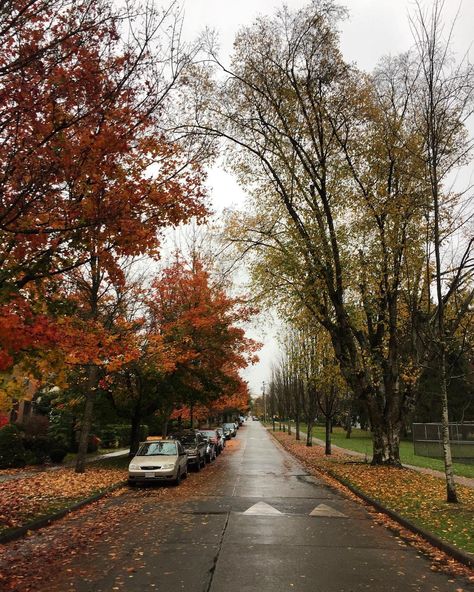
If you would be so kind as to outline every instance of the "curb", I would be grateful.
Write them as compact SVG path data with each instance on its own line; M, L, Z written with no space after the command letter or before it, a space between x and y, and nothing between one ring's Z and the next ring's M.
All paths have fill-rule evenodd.
M436 547L468 567L474 568L474 556L460 549L441 539L431 532L426 530L400 515L394 511L386 507L357 488L344 479L340 477L328 470L327 474L349 489L353 493L380 512L385 514L415 534L420 536Z
M103 491L80 501L68 507L53 514L42 517L4 534L0 536L0 544L4 544L21 538L26 535L28 531L33 531L44 527L83 507L92 503L104 497L108 494L122 487L127 484L127 481L121 481L109 487Z
M326 469L316 469L316 471L322 475L327 475L336 480L365 502L375 508L380 512L385 514L415 534L420 536L434 546L464 565L470 568L474 568L474 555L465 552L438 537L432 533L415 524L366 494L330 470ZM286 451L291 454L276 438L274 438Z

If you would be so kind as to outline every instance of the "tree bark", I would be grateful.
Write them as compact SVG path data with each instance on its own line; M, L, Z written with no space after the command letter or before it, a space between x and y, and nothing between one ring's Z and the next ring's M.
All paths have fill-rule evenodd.
M449 426L448 399L447 389L446 356L445 348L443 343L440 359L441 383L440 387L441 391L442 419L442 440L446 485L446 498L448 503L458 503L458 499L454 476L450 441Z
M140 442L141 413L141 406L140 401L138 401L131 418L131 424L130 447L129 456L134 456L138 450Z
M330 455L332 454L331 447L331 430L332 422L330 417L326 417L325 424L325 455Z
M98 379L98 370L97 366L93 365L88 367L88 375L85 407L81 426L81 430L75 468L75 473L85 473L85 463L90 433L93 417L93 412Z
M308 447L312 447L312 431L313 423L311 418L310 418L307 423L306 445Z
M348 410L347 416L346 419L346 439L350 439L351 438L352 428L352 406L350 406Z

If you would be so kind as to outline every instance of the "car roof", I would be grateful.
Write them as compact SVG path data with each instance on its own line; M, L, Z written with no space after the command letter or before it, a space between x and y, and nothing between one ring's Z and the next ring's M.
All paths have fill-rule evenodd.
M159 442L172 442L172 443L176 442L176 440L171 438L154 438L152 439L148 439L145 441L140 442L140 446L143 444L149 444Z

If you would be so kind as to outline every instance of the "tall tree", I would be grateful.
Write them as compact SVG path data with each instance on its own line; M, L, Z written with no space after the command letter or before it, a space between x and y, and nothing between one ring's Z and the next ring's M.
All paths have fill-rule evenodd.
M370 417L374 440L373 463L399 464L399 443L401 419L411 403L408 390L403 389L398 334L399 312L398 305L405 261L411 252L421 247L418 229L423 210L422 185L413 170L419 165L413 153L419 139L410 121L407 98L396 82L403 79L403 64L389 64L389 68L370 79L345 63L340 55L335 24L345 13L335 3L313 1L308 7L294 13L284 9L271 19L259 19L253 26L243 30L236 39L233 62L221 91L232 98L215 106L214 120L221 123L220 129L202 120L202 127L224 137L235 146L230 159L242 182L251 188L256 215L242 218L233 239L241 240L246 249L255 248L260 257L258 282L276 293L283 286L305 306L330 335L342 373L356 396L365 404Z
M459 214L459 196L449 195L446 186L449 174L466 162L472 147L472 139L466 133L466 123L473 113L474 87L474 67L466 63L457 64L453 59L450 45L453 28L444 34L443 12L444 4L443 0L435 0L429 13L424 12L419 3L411 21L420 67L415 98L416 103L415 114L420 134L424 140L420 156L424 167L428 195L427 214L429 234L434 262L434 287L436 304L429 320L432 338L428 340L428 356L434 356L439 369L440 393L442 412L443 448L448 502L458 502L453 472L450 443L448 401L448 383L449 379L448 358L451 340L463 318L468 314L474 295L472 284L474 239L471 232L467 240L463 240L460 230L466 223ZM453 226L455 240L462 245L462 253L447 270L443 264L448 243L453 240ZM446 313L447 307L457 297L456 313L450 319Z

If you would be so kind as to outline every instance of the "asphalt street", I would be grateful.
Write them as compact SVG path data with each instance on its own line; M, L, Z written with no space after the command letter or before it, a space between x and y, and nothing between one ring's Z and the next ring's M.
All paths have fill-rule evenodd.
M258 422L247 422L217 461L198 474L191 473L180 487L147 487L143 490L131 489L105 502L101 509L90 510L108 518L99 538L93 537L85 548L69 551L67 565L48 575L43 588L49 592L109 592L117 590L175 592L351 592L371 590L376 592L447 591L467 590L465 583L431 571L429 561L373 520L362 506L347 499L307 473L297 461L281 448Z

